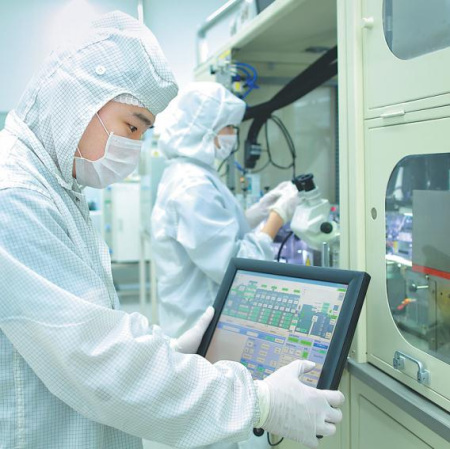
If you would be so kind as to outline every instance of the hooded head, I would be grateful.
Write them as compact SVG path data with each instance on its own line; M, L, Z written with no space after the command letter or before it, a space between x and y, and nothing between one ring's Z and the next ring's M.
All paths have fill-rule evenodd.
M95 114L109 101L116 98L121 102L144 107L154 115L162 111L177 93L177 84L156 39L148 28L135 19L123 13L116 11L101 16L93 22L87 33L77 41L65 43L51 53L29 84L19 103L9 123L14 133L21 133L20 137L28 143L39 156L47 167L54 172L62 184L71 185L74 155L81 137Z
M167 158L186 157L197 160L213 167L215 156L214 139L222 129L229 125L238 126L242 121L246 107L245 102L239 99L219 83L209 82L195 82L187 86L171 103L167 109L162 115L161 135L159 141L159 148Z

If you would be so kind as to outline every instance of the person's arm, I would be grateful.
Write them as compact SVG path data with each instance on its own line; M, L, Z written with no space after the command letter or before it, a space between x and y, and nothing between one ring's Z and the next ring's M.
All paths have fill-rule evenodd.
M205 180L187 188L175 195L169 202L169 208L175 212L177 224L177 231L174 237L183 247L194 264L216 283L220 283L232 256L266 260L273 259L273 251L271 247L272 238L266 232L249 232L245 235L241 235L237 216L234 212L226 207L221 193L212 184Z
M271 211L268 218L261 231L265 233L266 233L273 241L279 230L283 225L284 224L283 220L277 212L273 211Z
M0 190L0 284L3 290L0 305L0 329L51 393L85 417L134 435L178 447L198 447L221 440L234 441L246 439L259 418L259 410L255 387L249 372L238 363L222 362L212 365L201 357L181 354L172 350L167 339L155 333L145 317L137 313L129 314L105 307L109 300L106 288L87 260L83 259L71 240L59 211L49 199L35 192L22 189Z

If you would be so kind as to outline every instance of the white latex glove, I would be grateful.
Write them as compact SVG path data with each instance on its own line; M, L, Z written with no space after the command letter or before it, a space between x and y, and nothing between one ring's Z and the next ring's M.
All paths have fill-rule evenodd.
M281 368L262 381L256 381L258 394L260 400L261 418L258 426L273 434L297 441L309 448L317 448L319 443L318 435L325 436L333 435L336 431L336 424L342 420L342 412L337 408L343 404L345 399L341 391L321 390L305 385L299 380L299 376L312 370L315 365L312 361L299 361L292 362ZM269 404L268 411L263 408ZM266 417L265 422L261 422Z
M274 205L281 196L289 194L297 190L293 183L290 181L284 181L264 195L259 201L246 210L245 214L248 222L251 228L255 228L258 224L268 216L269 212L269 208Z
M213 317L214 313L214 308L211 306L209 306L204 313L193 327L189 329L178 338L176 339L171 339L170 345L175 351L186 354L195 354L199 347L204 334L210 323Z
M297 190L294 185L295 192L294 190L289 193L280 197L270 209L272 211L274 211L280 216L284 223L290 222L294 214L296 208L300 203L302 201L298 194Z

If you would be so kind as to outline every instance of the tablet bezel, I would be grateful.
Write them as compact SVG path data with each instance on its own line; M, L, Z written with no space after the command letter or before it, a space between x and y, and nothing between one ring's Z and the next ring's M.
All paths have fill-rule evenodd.
M343 372L364 300L371 277L366 272L328 268L307 266L239 258L233 258L230 262L222 282L219 288L214 305L215 312L212 320L204 335L197 353L205 357L237 271L241 270L258 273L291 277L295 278L335 283L348 285L339 316L322 369L317 386L320 389L337 389Z

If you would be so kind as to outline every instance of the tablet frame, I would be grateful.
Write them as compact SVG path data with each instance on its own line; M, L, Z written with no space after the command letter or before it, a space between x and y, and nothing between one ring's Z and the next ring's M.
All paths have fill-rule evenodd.
M284 276L295 278L342 284L348 285L342 306L317 385L318 389L337 389L342 375L368 287L370 280L370 276L364 272L339 269L307 266L239 258L233 258L230 262L217 294L214 306L215 312L212 320L204 335L197 354L205 357L237 271L241 270L265 274Z

